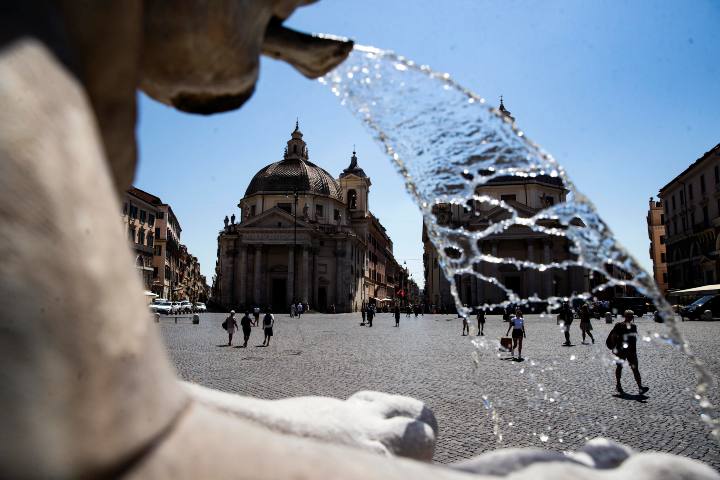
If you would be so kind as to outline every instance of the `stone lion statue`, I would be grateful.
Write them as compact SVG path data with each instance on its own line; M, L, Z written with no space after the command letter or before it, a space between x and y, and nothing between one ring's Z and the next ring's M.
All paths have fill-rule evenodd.
M282 23L293 11L312 0L110 0L87 2L64 0L7 0L2 4L0 60L0 304L4 305L0 327L0 478L383 478L444 479L507 475L511 478L596 479L720 478L703 463L663 454L636 453L606 440L591 441L583 450L569 455L536 450L500 450L447 468L429 464L438 430L431 412L418 400L375 392L359 392L348 399L304 398L267 401L241 397L179 382L141 299L141 289L118 217L120 195L132 182L136 159L136 91L140 89L153 98L185 112L208 114L238 108L253 94L261 53L286 61L307 77L317 77L340 63L353 47L350 41L311 36L285 28Z

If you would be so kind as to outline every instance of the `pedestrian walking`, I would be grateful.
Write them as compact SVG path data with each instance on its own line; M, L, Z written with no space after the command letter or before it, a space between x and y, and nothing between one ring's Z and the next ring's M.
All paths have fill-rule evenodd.
M296 308L296 314L298 318L299 318L304 311L304 308L302 303L300 302L298 302Z
M264 339L263 346L269 347L270 339L273 335L274 317L269 309L268 310L263 319L263 328L265 337Z
M246 348L250 337L251 332L252 320L249 311L246 311L240 322L240 325L243 332L244 340L243 348Z
M235 331L236 331L238 327L237 322L234 317L235 313L234 310L231 310L229 315L222 324L223 328L227 331L228 335L228 346L231 346L233 335Z
M565 346L571 346L570 339L570 327L573 321L574 317L573 311L568 302L563 302L558 317L559 321L562 322L565 341L563 344Z
M291 303L290 308L290 316L291 318L296 316L297 308L295 304L293 303Z
M515 358L515 348L518 348L518 355L517 360L522 360L522 352L523 340L526 336L524 325L524 321L523 314L520 308L516 308L515 315L510 320L510 324L506 333L506 337L512 329L512 339L513 343L512 348L512 357Z
M632 310L626 310L623 315L623 321L615 324L612 329L606 341L606 346L611 349L617 358L615 374L616 380L616 391L622 395L625 394L621 382L623 364L627 361L632 371L640 394L646 393L650 388L642 385L637 354L637 326L633 323L634 313Z
M586 338L586 334L590 338L593 344L595 343L593 335L591 333L592 329L591 320L591 313L587 302L581 306L579 315L580 317L580 327L582 334L582 344L587 346Z
M462 336L465 336L469 334L469 325L468 321L467 316L463 315L462 318Z
M406 317L410 318L412 309L410 305L409 304L406 308Z
M361 315L362 321L361 326L364 326L366 323L366 315L367 309L364 303L361 307Z
M374 307L373 305L369 305L367 311L367 317L368 327L372 327L373 320L375 313Z
M395 325L395 327L399 327L401 311L400 313L400 307L396 305L394 309Z
M477 313L478 332L477 336L484 336L485 314L485 313L484 309L479 309L478 308Z
M253 310L254 319L255 319L254 324L256 327L259 323L260 311L260 308L257 306L255 306Z

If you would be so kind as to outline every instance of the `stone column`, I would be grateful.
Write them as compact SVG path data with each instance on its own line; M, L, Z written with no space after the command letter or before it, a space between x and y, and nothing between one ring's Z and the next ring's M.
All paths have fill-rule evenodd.
M302 272L303 272L300 291L301 293L301 298L302 302L309 302L308 293L308 288L310 280L309 269L310 271L310 265L308 255L308 247L303 245L302 254Z
M239 268L238 297L240 304L247 308L246 302L247 278L247 246L243 244L240 248L240 263Z
M288 249L288 258L287 281L287 299L286 303L289 304L297 300L293 296L293 291L297 292L298 290L297 286L294 282L296 281L295 274L295 245L290 245Z
M258 245L255 248L255 254L254 277L254 286L253 299L256 305L260 306L261 284L262 247Z
M343 252L342 249L342 243L338 240L336 244L335 251L335 294L333 297L335 300L331 303L334 303L337 309L341 303L342 285L342 266L341 264Z
M553 272L547 269L543 276L545 280L544 291L545 298L554 294L553 287ZM551 255L551 245L549 241L543 241L543 263L547 265L552 262Z
M536 283L537 271L531 268L525 269L527 296L531 296L536 293L540 294L537 288ZM534 261L534 247L533 240L527 240L527 252L526 261Z

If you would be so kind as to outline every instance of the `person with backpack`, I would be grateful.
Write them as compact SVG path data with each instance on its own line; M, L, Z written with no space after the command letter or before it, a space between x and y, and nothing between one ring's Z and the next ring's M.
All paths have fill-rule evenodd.
M235 331L236 331L238 327L237 322L234 317L236 311L231 310L229 315L222 324L222 328L226 330L228 334L228 346L231 346L233 335Z
M510 324L506 333L506 337L512 328L512 338L513 344L511 349L512 351L512 357L515 358L515 353L514 355L515 348L518 348L518 355L517 359L518 361L522 360L522 350L523 340L526 336L524 325L524 321L523 314L520 308L516 308L515 314L510 320Z
M592 331L591 318L591 313L589 307L590 306L586 303L581 306L579 314L580 318L580 327L582 334L582 344L587 345L586 339L586 335L588 335L594 345L594 338L591 332Z
M273 335L274 317L269 309L268 310L263 319L263 328L265 336L264 343L263 341L263 346L269 347L270 339Z
M240 325L242 329L244 337L244 341L243 348L246 348L248 343L251 332L252 320L249 311L246 311L240 322Z
M622 395L625 394L621 384L622 369L625 362L629 364L641 395L648 391L649 387L642 385L641 376L639 370L637 351L637 326L633 323L634 313L632 310L626 310L623 315L624 319L614 325L606 340L606 346L611 349L616 357L616 368L615 372L616 380L616 391Z
M476 316L477 314L478 331L477 336L484 336L484 327L486 319L486 315L484 309L479 309L478 308Z
M395 326L395 327L399 327L401 312L400 313L400 308L397 304L394 308Z

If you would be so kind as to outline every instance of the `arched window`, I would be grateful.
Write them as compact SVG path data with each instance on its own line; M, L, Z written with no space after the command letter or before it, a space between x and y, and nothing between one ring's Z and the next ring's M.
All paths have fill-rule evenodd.
M357 207L357 192L353 189L352 189L348 191L348 207L351 209L356 209Z

